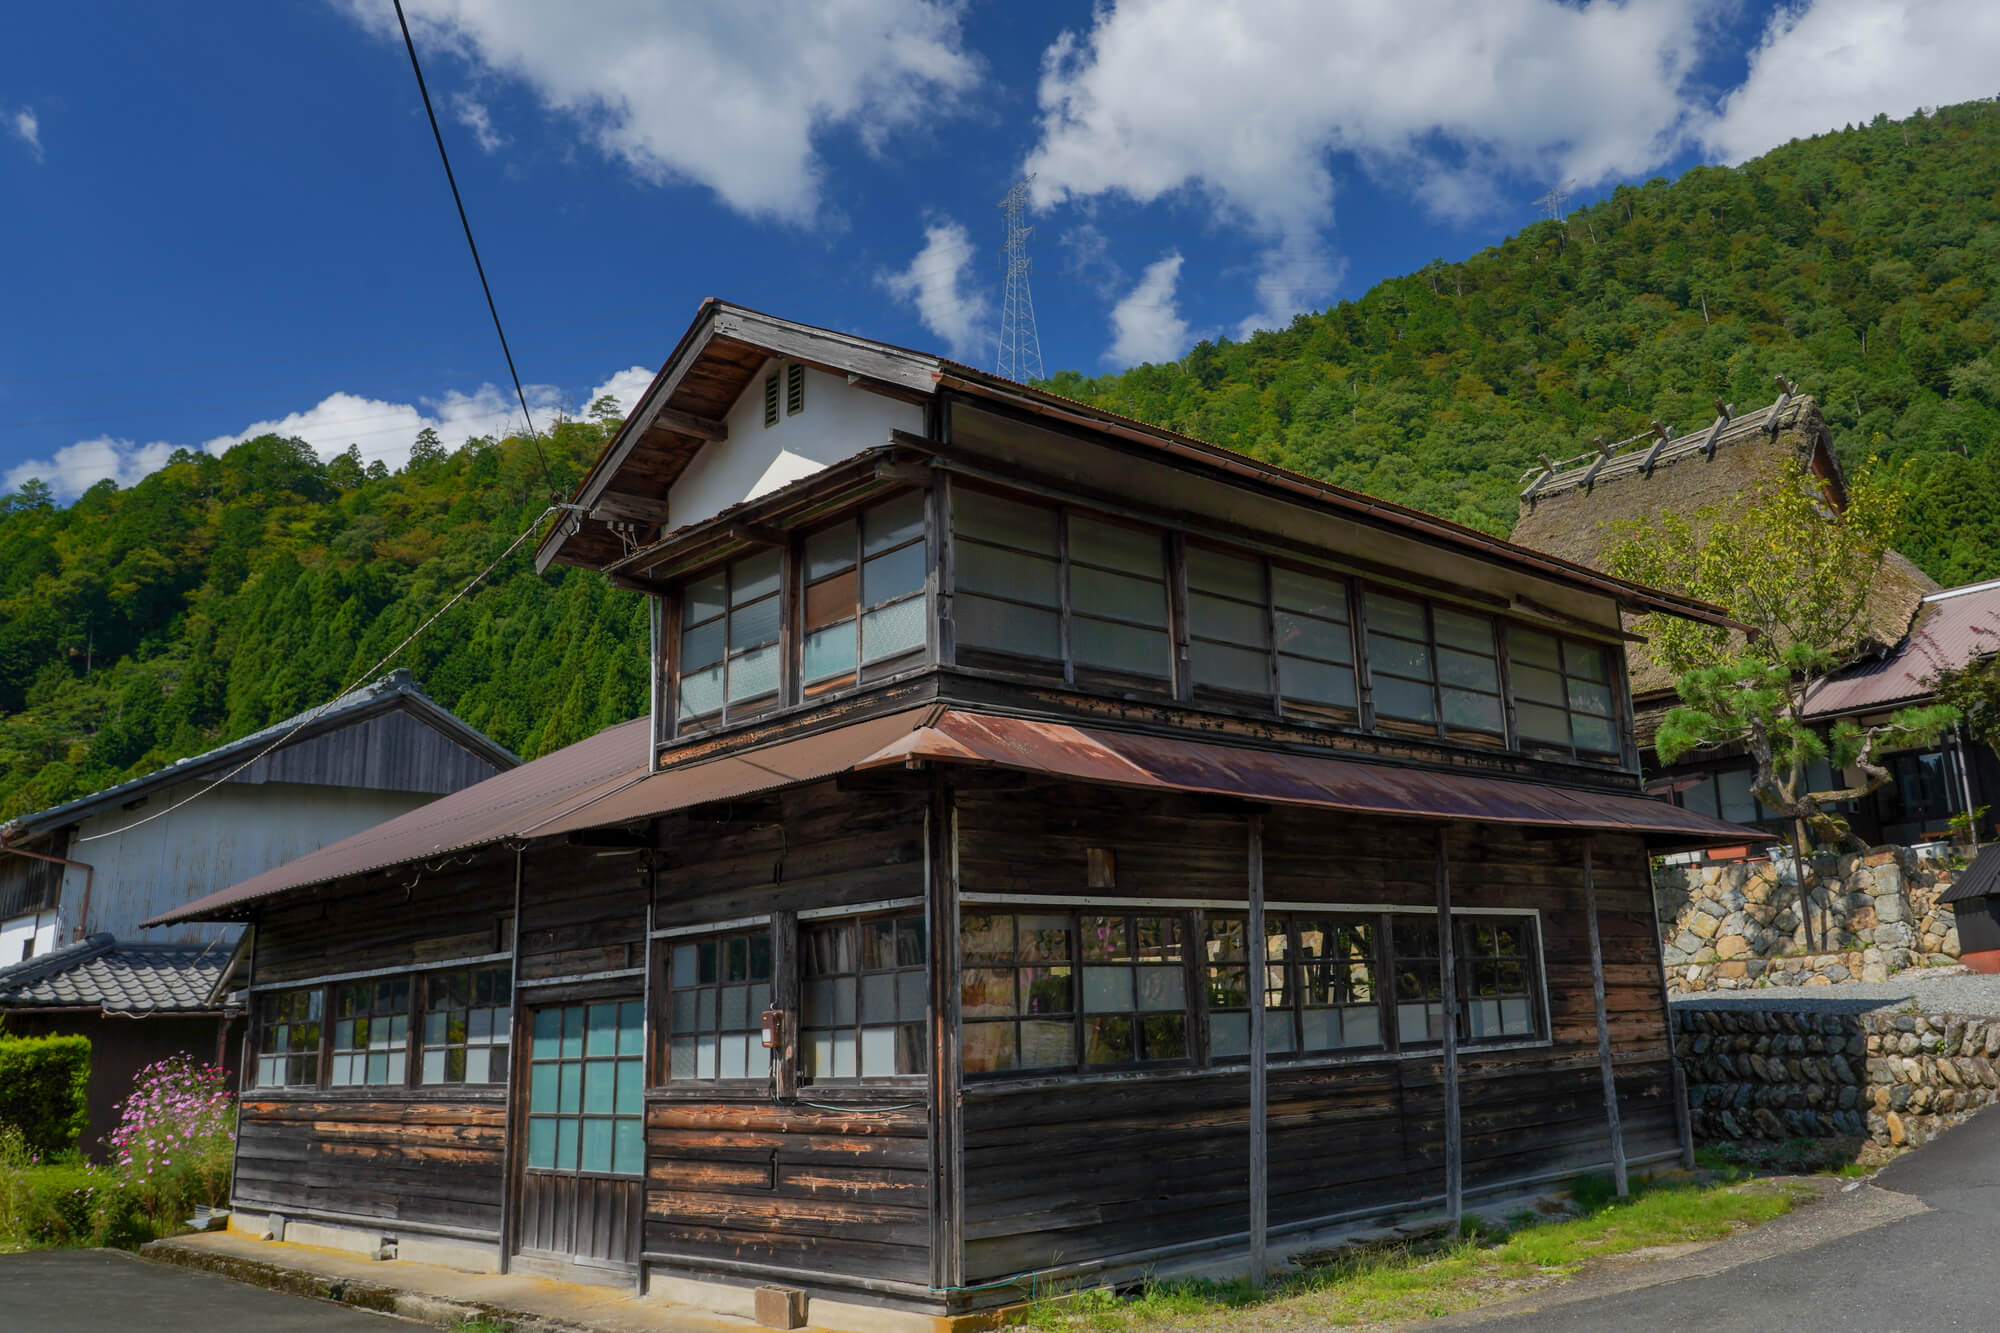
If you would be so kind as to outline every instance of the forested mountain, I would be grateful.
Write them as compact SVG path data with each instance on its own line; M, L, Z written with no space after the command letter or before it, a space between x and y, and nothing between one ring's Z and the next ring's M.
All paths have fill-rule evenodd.
M1652 417L1686 428L1708 422L1716 394L1747 410L1770 400L1777 372L1817 397L1850 465L1873 452L1898 467L1911 499L1899 547L1945 584L2000 575L2000 107L1980 102L1796 142L1737 169L1709 168L1631 188L1456 263L1439 262L1249 342L1203 342L1181 361L1098 378L1058 374L1052 389L1503 534L1512 524L1519 476L1539 454L1572 455L1593 435L1633 435ZM477 441L450 455L428 439L401 472L364 468L356 452L322 465L302 442L264 436L217 457L189 452L126 491L104 482L62 508L37 484L0 499L0 818L68 799L248 732L325 699L360 674L498 554L597 453L609 421L561 424L537 446L525 440ZM536 576L525 548L400 658L440 702L528 758L638 713L644 705L646 625L641 601L577 570Z

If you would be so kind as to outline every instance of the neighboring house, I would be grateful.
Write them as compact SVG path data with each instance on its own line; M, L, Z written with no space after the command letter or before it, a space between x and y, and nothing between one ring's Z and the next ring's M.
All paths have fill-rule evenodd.
M1513 541L1597 568L1606 568L1609 547L1626 534L1625 524L1673 511L1701 528L1703 511L1721 512L1776 476L1786 461L1796 460L1818 486L1825 504L1836 511L1846 504L1846 481L1832 452L1830 436L1813 398L1794 396L1787 385L1772 405L1677 436L1662 430L1542 468L1524 491ZM1775 838L1789 838L1789 821L1769 815L1750 792L1753 763L1738 750L1687 757L1671 766L1659 766L1648 744L1658 721L1678 700L1671 674L1648 655L1643 644L1632 644L1627 652L1638 733L1645 750L1650 791L1733 822L1760 826ZM1938 585L1897 551L1887 551L1870 583L1846 658L1844 677L1868 677L1910 645L1913 627ZM1895 755L1890 765L1899 781L1844 812L1858 836L1871 843L1912 840L1943 827L1952 810L1941 803L1950 743ZM1808 776L1817 790L1833 789L1838 777L1821 761ZM1846 709L1826 709L1818 704L1834 686L1831 681L1815 697L1814 712L1829 719Z
M650 599L654 647L652 713L170 913L163 924L254 922L247 972L254 1001L232 1223L315 1243L627 1285L746 1313L759 1285L805 1293L815 1326L915 1327L1022 1299L1031 1286L1128 1281L1163 1267L1219 1273L1383 1217L1541 1187L1582 1170L1679 1159L1688 1145L1670 1050L1647 854L1745 839L1748 831L1644 796L1626 695L1620 613L1655 611L1729 624L1720 611L925 354L708 302L539 549L539 561L585 565Z
M0 825L0 1018L15 1035L75 1030L93 1036L92 1119L87 1143L96 1143L139 1066L181 1050L235 1064L225 1032L242 1015L213 996L236 947L237 928L190 924L141 934L142 921L515 766L517 758L428 698L406 671L395 671L312 714L303 714L143 777Z

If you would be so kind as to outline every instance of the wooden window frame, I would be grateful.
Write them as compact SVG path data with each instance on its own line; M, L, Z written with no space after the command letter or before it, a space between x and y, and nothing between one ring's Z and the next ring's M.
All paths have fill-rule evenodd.
M929 1079L929 956L926 915L920 906L883 911L863 911L833 915L818 915L797 921L793 928L797 942L793 955L796 974L798 1045L797 1083L800 1088L827 1089L922 1085ZM883 1075L818 1075L805 1067L812 1032L850 1030L855 1036L858 1071L861 1034L865 1028L909 1026L899 1015L892 1023L865 1023L863 1013L864 978L886 974L893 977L899 1003L903 975L915 973L924 1012L915 1022L920 1029L918 1051L924 1066L912 1072ZM816 931L843 928L855 930L854 971L830 974L834 978L851 978L855 985L854 1022L809 1027L806 1007L811 986L818 978L808 972L810 950L807 937ZM862 968L863 946L859 931L868 924L880 922L902 923L917 922L922 951L918 964L874 969Z
M681 610L675 618L674 668L669 695L675 735L707 734L745 720L761 717L785 707L788 698L787 661L790 654L787 607L795 562L790 551L783 547L746 550L683 579L676 600ZM717 624L721 624L721 656L716 663L703 665L703 672L720 665L722 699L713 711L684 717L681 702L685 664L684 636L691 630ZM774 689L740 702L729 698L734 661L766 648L776 652L778 663ZM777 585L772 591L738 604L735 600L737 593L737 567L768 552L777 558ZM731 623L740 610L768 601L775 602L773 638L739 648L732 640ZM692 624L686 621L687 586L713 577L720 573L723 611Z
M1519 749L1511 725L1511 692L1503 643L1510 623L1494 616L1380 584L1364 584L1355 605L1357 637L1373 636L1421 647L1429 664L1428 680L1384 668L1369 657L1368 670L1371 729L1379 734L1438 740L1477 748L1515 751ZM1427 687L1433 719L1427 726L1421 719L1383 717L1376 685L1380 678ZM1498 730L1452 724L1446 716L1444 695L1447 689L1492 699L1500 717ZM1376 627L1369 616L1372 599L1387 598L1416 606L1422 614L1424 638L1418 641L1403 633ZM1495 685L1492 691L1444 681L1440 651L1451 651L1492 661ZM1481 654L1439 640L1437 614L1440 609L1483 623L1489 634L1490 653Z
M667 934L660 949L654 983L660 998L656 1067L647 1071L645 1083L647 1092L704 1090L718 1094L768 1088L778 1053L766 1047L766 1070L760 1074L723 1075L722 1039L726 1037L760 1033L762 1009L774 1006L779 995L778 970L782 962L772 921L720 923ZM725 978L728 942L746 940L746 1027L722 1027L722 990L736 984ZM715 980L688 986L675 984L676 951L683 945L698 949L706 943L716 948ZM716 1039L716 1074L703 1076L699 1072L678 1076L672 1072L676 1042L694 1041L697 1071L699 1067L699 1039L705 1035ZM676 992L696 991L696 1028L676 1031ZM757 981L748 975L755 967L755 944L762 940L769 973L762 983L766 992L763 1006L755 1005ZM706 990L716 994L714 1022L700 1027L699 993Z
M460 968L440 968L420 974L416 979L416 1001L412 1024L413 1070L410 1086L425 1088L488 1089L509 1087L514 1069L513 1024L515 1003L511 963L491 963ZM492 1038L483 1045L490 1051L497 1048L506 1050L506 1060L498 1076L475 1082L463 1078L432 1081L425 1077L423 1067L432 1051L444 1052L448 1068L451 1050L470 1052L473 1047L468 1029L467 1041L434 1043L427 1038L430 1018L440 1010L433 1000L437 983L449 975L462 974L475 985L479 973L495 972L508 988L505 1004L494 1006L470 1005L463 1013L482 1008L499 1008L502 1017L492 1030ZM446 1012L462 1012L454 1006Z
M923 639L910 649L871 661L866 656L865 626L868 616L912 602L925 603L921 615L928 622L935 617L934 602L930 601L932 557L929 505L923 491L904 491L872 500L830 521L801 532L786 551L785 586L799 589L789 600L796 604L781 628L781 639L797 646L786 654L784 697L788 703L817 702L898 674L929 661L933 634L927 623ZM854 667L846 673L806 680L805 644L811 632L813 589L850 575L854 586L849 616L828 622L823 628L851 624L854 637ZM873 602L867 601L867 564L912 549L917 549L924 571L914 590ZM869 551L868 516L900 501L916 500L919 511L918 534L875 551ZM815 539L849 524L855 530L851 563L830 574L811 580L806 551Z
M1189 648L1184 670L1186 690L1178 696L1199 706L1242 708L1235 700L1261 700L1259 711L1309 725L1350 730L1361 728L1366 690L1361 652L1356 580L1352 575L1202 539L1184 540L1173 543L1174 575L1182 591L1179 602L1181 619L1180 638ZM1207 684L1195 678L1192 651L1196 641L1230 649L1243 647L1195 629L1193 605L1199 595L1258 611L1264 645L1243 650L1262 653L1266 688L1258 695ZM1256 566L1261 596L1256 603L1231 594L1196 589L1189 573L1189 553L1195 551ZM1355 700L1350 704L1316 702L1284 692L1284 663L1287 657L1347 671ZM1281 634L1280 616L1286 614L1343 627L1348 637L1349 661L1345 663L1301 651L1288 651ZM1281 572L1337 585L1344 620L1279 606L1278 581ZM1196 699L1203 690L1214 692L1207 697Z
M1266 1059L1287 1061L1388 1054L1397 1051L1384 992L1384 934L1390 914L1331 907L1321 910L1293 906L1266 911L1266 932L1271 935L1275 924L1282 923L1286 947L1282 959L1271 958L1267 943L1265 995L1270 993L1269 977L1273 968L1281 969L1282 1005L1266 1003L1267 1041ZM1348 926L1364 925L1370 930L1369 986L1373 994L1367 1005L1308 1005L1302 966L1303 950L1299 926L1302 920L1320 920ZM1376 1011L1377 1042L1313 1047L1305 1046L1305 1013L1307 1009L1371 1007ZM1247 953L1243 964L1209 962L1206 929L1219 921L1241 922L1247 935L1247 911L1218 910L1205 913L1205 933L1201 945L1202 995L1212 1066L1246 1064L1251 1054L1213 1055L1215 1013L1248 1013L1249 1005L1216 1008L1210 970L1241 966L1247 971ZM1291 1028L1291 1044L1282 1050L1269 1049L1268 1026L1274 1014L1284 1014ZM1245 999L1254 997L1254 978L1247 979Z
M254 1058L252 1087L272 1092L322 1087L329 1072L327 1065L331 1028L328 985L307 983L264 992L256 997L257 1012L252 1045ZM317 1001L318 1018L309 1017L304 1021L318 1026L315 1044L311 1051L288 1049L277 1053L267 1049L266 1042L270 1031L280 1025L270 1019L267 1007L301 994L310 995L309 1006ZM291 1060L311 1060L314 1072L313 1079L267 1083L263 1076L263 1061L270 1058L281 1060L288 1074ZM288 1030L296 1023L288 1018L283 1024Z
M1504 680L1514 750L1526 756L1553 755L1592 765L1614 764L1625 767L1632 744L1632 731L1628 693L1629 687L1623 655L1604 645L1538 625L1509 621L1501 624L1501 638L1505 649L1507 670ZM1554 669L1564 696L1561 706L1569 739L1566 744L1522 736L1514 716L1519 703L1548 708L1557 706L1520 698L1516 684L1519 668L1514 658L1512 639L1517 634L1535 634L1556 642L1558 666ZM1613 749L1583 748L1576 743L1576 719L1580 712L1570 702L1571 680L1606 689L1610 695L1610 711L1605 716L1613 731ZM1572 673L1570 666L1572 651L1595 652L1604 665L1605 679L1600 681Z
M406 1088L412 1085L410 1059L418 1011L416 977L407 973L329 984L325 1005L327 1034L322 1085L330 1089L357 1089ZM392 1028L396 1019L403 1019L404 1031L400 1048L378 1048L371 1043L358 1046L340 1046L337 1033L342 1022L364 1023L389 1022ZM365 988L372 1002L379 997L384 988L402 987L403 1003L400 1011L373 1009L344 1018L339 1008L349 993ZM379 1050L392 1067L401 1056L402 1077L374 1081L366 1075ZM357 1061L363 1065L363 1077L337 1082L335 1066L345 1056L351 1064Z

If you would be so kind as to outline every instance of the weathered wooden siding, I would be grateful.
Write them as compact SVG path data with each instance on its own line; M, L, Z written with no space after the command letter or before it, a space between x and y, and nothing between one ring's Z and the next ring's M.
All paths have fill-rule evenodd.
M445 795L502 772L491 757L471 751L426 722L400 709L377 715L295 743L259 759L229 779L240 784L289 783Z
M1240 1069L1108 1078L1025 1087L968 1084L964 1112L965 1282L979 1283L1034 1269L1229 1237L1245 1230L1248 1201L1248 1075ZM1552 1043L1511 1051L1466 1051L1460 1065L1467 1188L1603 1164L1610 1154L1597 1055L1581 877L1575 846L1485 827L1454 830L1450 861L1455 906L1540 909ZM958 800L961 891L1243 900L1248 835L1241 816L1204 805L1066 788L1034 792L962 792ZM1438 1058L1415 1056L1269 1066L1270 1223L1275 1227L1430 1198L1443 1193L1443 1078ZM1602 839L1597 856L1601 931L1627 1153L1638 1158L1678 1145L1646 865L1637 840ZM1427 906L1435 901L1432 831L1411 825L1279 810L1266 819L1266 894L1271 901ZM1086 890L1085 846L1109 847L1115 855L1116 889Z
M752 1263L802 1272L923 1283L929 1278L929 1152L924 1088L885 1088L863 1100L843 1091L840 1110L774 1105L766 1096L739 1100L654 1094L647 1113L648 1170L645 1237L646 1254L697 1269L705 1262ZM848 790L826 781L728 812L726 820L673 818L664 827L655 921L661 928L789 910L923 897L925 788Z
M508 852L485 852L470 865L458 864L417 876L414 871L365 880L356 885L336 885L320 894L267 909L259 922L251 977L255 985L492 954L510 946L502 931L502 917L513 911L514 857Z
M314 1210L416 1224L489 1232L497 1237L500 1228L505 1108L497 1097L485 1101L305 1099L259 1098L253 1090L242 1102L234 1198L238 1207L262 1211Z
M642 856L628 852L563 846L529 851L522 860L518 979L524 988L516 1003L534 1003L534 994L528 983L642 968L645 960L646 874ZM634 977L627 988L634 998L644 989L641 979Z

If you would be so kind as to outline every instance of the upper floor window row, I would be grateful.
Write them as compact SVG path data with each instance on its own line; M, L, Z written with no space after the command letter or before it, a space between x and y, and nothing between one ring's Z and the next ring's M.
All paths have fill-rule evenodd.
M951 624L956 665L1028 675L1133 697L1159 697L1395 735L1616 762L1622 749L1615 655L1604 647L1280 558L1244 552L1085 510L954 484L949 505ZM683 584L679 624L676 726L683 733L745 718L904 671L928 660L934 612L927 595L932 557L923 492L910 491L792 541L748 554Z

